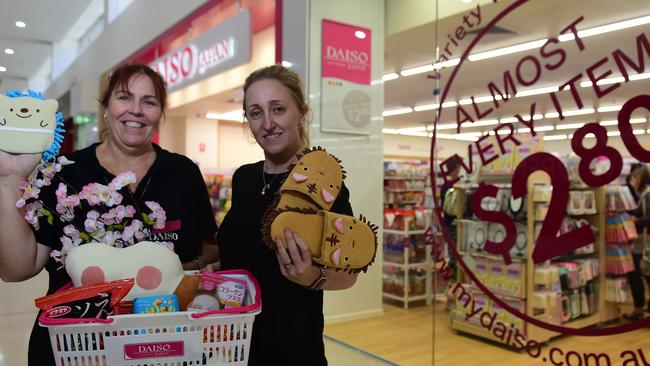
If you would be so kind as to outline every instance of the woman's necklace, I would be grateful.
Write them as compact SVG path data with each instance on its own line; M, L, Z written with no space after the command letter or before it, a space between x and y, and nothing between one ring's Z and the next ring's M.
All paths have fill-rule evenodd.
M260 196L264 196L267 190L270 189L271 185L275 180L277 177L281 175L282 174L277 174L267 183L266 181L264 167L264 163L262 167L262 172L263 186L260 194L262 195Z

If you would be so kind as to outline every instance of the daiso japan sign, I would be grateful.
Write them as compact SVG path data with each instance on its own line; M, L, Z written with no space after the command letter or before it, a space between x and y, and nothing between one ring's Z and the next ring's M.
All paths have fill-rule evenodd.
M155 60L150 66L163 76L170 91L176 90L249 61L251 54L251 29L250 12L242 11L219 25L203 33L198 37L169 53Z
M346 24L325 19L323 20L322 37L322 77L339 79L362 85L369 85L371 76L371 29L361 27L354 25Z
M218 41L205 49L199 49L195 44L190 44L166 56L161 60L156 62L152 67L163 76L169 87L171 87L189 79L193 79L197 74L202 75L214 67L234 57L235 53L235 41L233 37Z

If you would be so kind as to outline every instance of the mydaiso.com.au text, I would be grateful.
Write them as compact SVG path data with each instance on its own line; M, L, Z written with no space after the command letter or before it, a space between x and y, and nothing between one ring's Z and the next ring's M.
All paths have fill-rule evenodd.
M556 366L611 366L615 365L626 366L650 366L650 354L646 356L644 350L640 348L633 350L624 350L616 356L605 353L568 351L558 347L551 347L542 350L542 343L529 339L518 329L512 325L508 325L497 320L497 313L483 308L470 291L460 283L456 283L450 290L459 310L463 310L466 322L472 320L474 324L478 324L487 331L491 333L505 344L514 348L519 351L524 351L532 358L541 360L545 364ZM444 255L444 244L435 242L430 228L427 234L427 241L432 244L434 261L442 278L447 281L453 277L452 269Z

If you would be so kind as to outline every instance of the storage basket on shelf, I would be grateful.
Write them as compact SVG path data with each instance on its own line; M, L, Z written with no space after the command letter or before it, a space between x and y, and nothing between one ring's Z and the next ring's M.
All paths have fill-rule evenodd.
M56 366L72 365L101 366L123 365L127 366L172 365L247 365L254 319L261 311L260 289L256 279L246 270L219 271L221 275L246 281L248 290L242 307L204 312L176 312L149 314L130 314L111 316L106 319L55 319L46 317L44 311L39 318L39 324L48 328Z

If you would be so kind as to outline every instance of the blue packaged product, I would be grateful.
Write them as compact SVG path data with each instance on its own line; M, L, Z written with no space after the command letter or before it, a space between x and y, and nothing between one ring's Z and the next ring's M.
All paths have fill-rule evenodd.
M133 313L136 314L158 313L167 312L175 312L180 310L177 296L173 294L169 295L159 295L136 298L133 303Z

